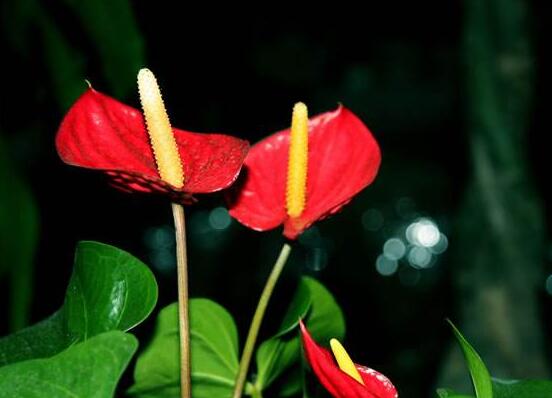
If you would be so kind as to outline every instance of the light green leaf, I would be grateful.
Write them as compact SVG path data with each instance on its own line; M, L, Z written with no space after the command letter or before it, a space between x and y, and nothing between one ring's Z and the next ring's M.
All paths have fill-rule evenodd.
M148 267L130 254L115 247L96 242L80 242L77 247L74 268L63 307L49 318L35 325L9 336L0 339L0 366L16 362L55 355L74 343L82 341L104 332L114 330L128 330L143 321L152 311L157 301L157 285L154 277Z
M506 380L492 379L493 386L494 398L552 398L552 380Z
M493 398L493 392L490 374L482 360L475 350L467 341L451 321L448 321L451 326L456 337L460 345L467 363L474 387L477 398Z
M295 333L299 317L303 318L314 339L324 343L334 337L342 340L345 333L345 324L344 317L339 306L331 294L321 283L310 277L303 277L299 285L280 330L274 337L262 343L257 352L256 357L258 372L255 384L258 389L264 390L286 371L291 375L298 373L289 368L300 366L301 348L299 335ZM290 377L288 383L284 383L281 387L280 393L290 395L300 390L302 381L301 377Z
M116 330L93 337L85 342L77 344L50 358L29 360L17 363L0 368L0 398L109 398L113 396L119 378L128 364L138 345L137 340L131 335Z
M194 398L227 398L231 395L238 369L238 334L233 318L224 308L212 301L205 299L190 299L191 359L192 394ZM178 321L178 307L176 302L162 309L158 317L156 330L152 341L138 359L134 374L135 383L128 392L133 396L143 398L180 398L180 375Z

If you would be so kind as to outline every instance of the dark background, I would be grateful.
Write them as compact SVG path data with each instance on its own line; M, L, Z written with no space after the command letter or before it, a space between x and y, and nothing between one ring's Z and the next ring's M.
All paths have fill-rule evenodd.
M123 194L110 188L100 174L63 165L53 146L56 130L68 106L85 90L87 78L96 89L138 107L135 79L139 67L148 66L158 77L173 125L189 130L222 132L255 141L289 124L292 105L299 100L308 104L311 115L333 109L341 101L365 121L382 147L383 161L377 181L332 219L318 223L299 240L272 302L263 331L268 336L278 323L299 274L308 273L320 279L335 295L347 316L347 347L356 361L377 369L390 376L404 397L427 397L437 385L466 386L469 381L444 318L454 319L486 361L493 375L509 378L549 377L552 278L551 267L548 131L546 22L543 3L508 0L429 2L369 2L356 9L340 4L313 7L309 13L299 13L295 6L277 5L223 9L213 4L202 9L175 2L2 1L2 44L3 64L0 151L0 209L0 265L3 272L1 334L47 316L61 305L72 266L73 249L78 240L97 240L123 248L151 265L160 283L160 308L176 299L170 208L163 198ZM283 241L280 230L260 234L228 220L221 195L212 195L187 208L192 296L206 296L223 304L235 316L243 337L263 283ZM448 249L421 267L402 257L393 276L382 276L375 267L385 241L396 236L404 241L405 228L422 217L431 220L448 239ZM153 317L136 331L145 342L152 328ZM8 252L20 246L26 254L11 259Z

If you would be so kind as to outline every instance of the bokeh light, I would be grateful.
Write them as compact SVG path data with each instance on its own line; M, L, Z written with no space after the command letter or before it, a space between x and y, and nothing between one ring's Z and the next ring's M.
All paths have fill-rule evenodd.
M376 261L376 269L378 273L384 276L389 276L393 274L397 271L398 267L398 260L391 259L384 255L379 255Z
M550 274L546 280L545 285L546 290L549 295L552 295L552 273L551 276Z
M392 260L399 260L405 255L406 251L406 247L402 240L397 238L391 238L386 241L383 247L383 254L388 258Z
M222 207L217 207L210 211L208 220L211 227L216 230L224 230L230 226L232 220L226 208Z

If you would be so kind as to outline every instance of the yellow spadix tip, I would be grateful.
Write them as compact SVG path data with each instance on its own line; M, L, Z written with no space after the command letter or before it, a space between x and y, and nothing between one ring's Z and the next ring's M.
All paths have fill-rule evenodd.
M295 104L293 109L288 160L286 196L286 207L289 217L294 218L299 217L305 209L306 195L308 158L308 113L307 106L300 102Z
M356 380L360 383L364 385L363 379L357 369L350 357L343 346L336 338L330 340L331 349L340 369L347 374Z
M183 169L177 145L172 130L169 119L161 94L157 81L153 73L148 69L144 68L139 71L138 76L138 85L141 103L150 139L158 170L162 180L178 188L184 186L184 178Z

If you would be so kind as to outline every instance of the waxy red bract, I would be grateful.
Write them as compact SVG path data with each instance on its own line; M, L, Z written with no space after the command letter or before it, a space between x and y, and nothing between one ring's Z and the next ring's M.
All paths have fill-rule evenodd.
M56 138L56 145L59 155L64 162L76 166L100 170L109 175L114 185L122 190L142 192L167 194L174 200L184 203L193 202L193 194L208 193L224 189L234 182L238 175L249 147L246 141L220 134L200 134L173 128L174 133L184 171L184 186L177 188L163 181L159 176L143 117L141 112L95 90L90 87L73 105L63 120Z
M244 166L245 172L241 187L229 196L230 214L243 224L253 229L261 231L268 230L283 224L285 237L294 239L314 222L338 211L356 194L371 183L377 174L381 160L380 150L376 141L366 126L351 111L340 105L335 111L324 113L309 119L309 138L306 205L301 216L295 219L288 218L285 206L285 196L290 138L290 129L278 132L252 146L245 160Z
M313 371L321 383L331 395L336 398L398 398L397 391L389 379L380 373L370 368L356 364L355 365L361 376L364 383L363 385L341 370L337 364L331 352L318 345L311 337L303 322L300 322L301 333L305 356Z

